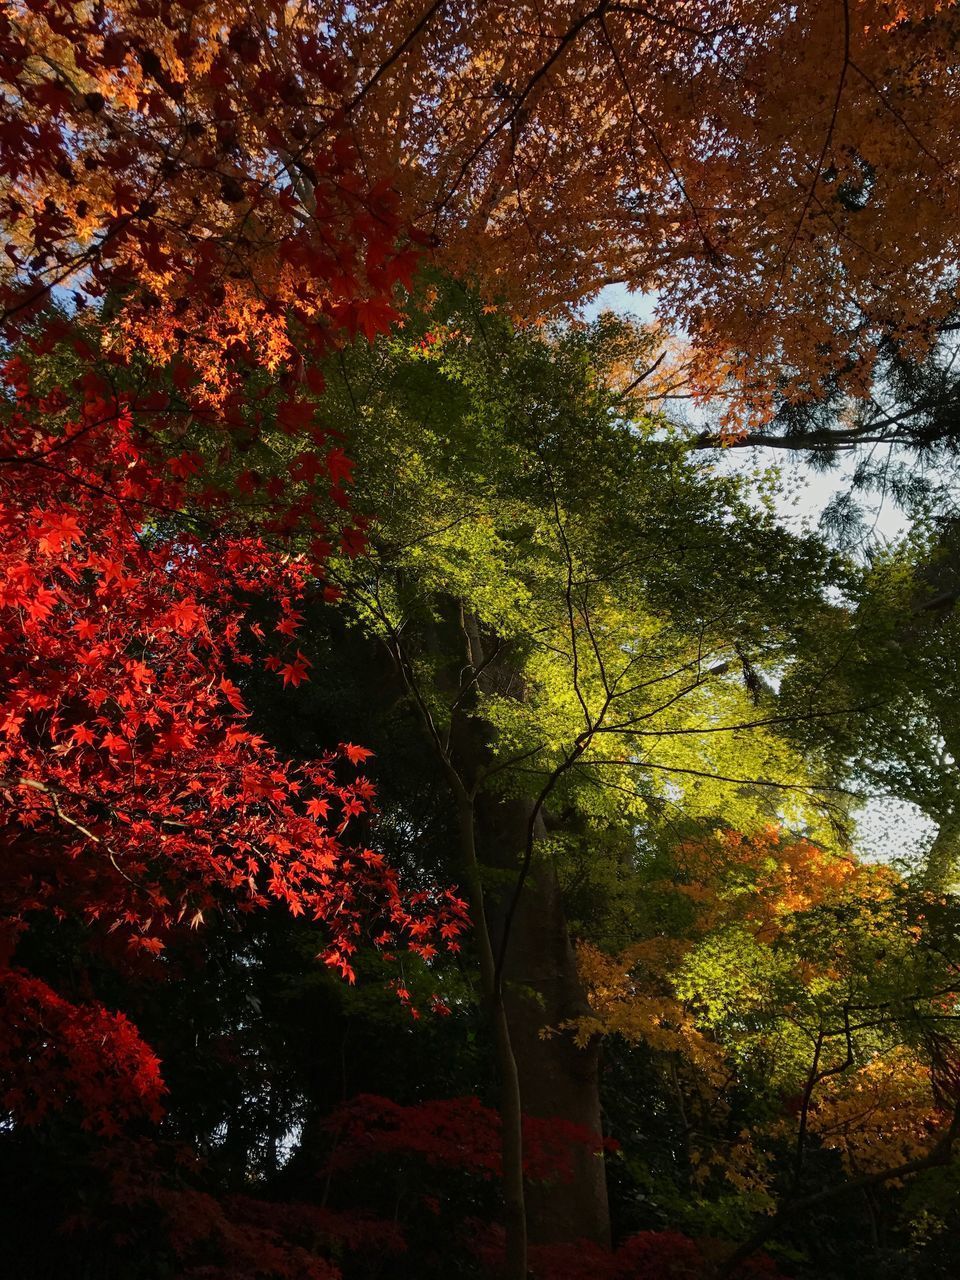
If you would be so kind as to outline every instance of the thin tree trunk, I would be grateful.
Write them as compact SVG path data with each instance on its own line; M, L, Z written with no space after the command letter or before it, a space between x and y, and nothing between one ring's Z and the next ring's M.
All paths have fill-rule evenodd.
M458 819L462 863L469 897L471 916L479 953L482 993L492 1027L500 1090L502 1179L506 1238L506 1280L527 1280L527 1223L523 1169L522 1108L518 1071L504 1001L496 986L494 953L484 903L484 895L476 845L476 821L475 804L468 796L458 798Z
M599 1092L599 1047L596 1041L580 1049L569 1032L551 1032L555 1027L590 1013L568 932L560 888L552 861L536 857L513 919L506 956L503 999L518 1076L523 1112L531 1116L568 1121L596 1135L598 1144L602 1133ZM590 1239L608 1246L611 1232L603 1156L578 1145L573 1152L573 1178L526 1185L527 1222L530 1239L538 1244ZM481 797L477 805L481 862L502 870L515 871L529 821L530 801L520 800L500 801ZM496 948L501 938L502 912L500 903L491 913L491 930ZM538 838L546 833L538 823Z
M508 662L484 660L484 641L474 620L451 600L444 619L425 643L439 656L455 659L447 669L449 686L445 691L455 709L446 741L436 727L397 640L396 655L442 763L456 804L462 869L479 955L482 990L491 1026L500 1087L507 1280L527 1279L527 1235L543 1244L588 1238L609 1244L609 1219L603 1158L584 1149L574 1153L574 1175L570 1183L524 1184L522 1113L574 1123L601 1137L597 1046L578 1050L567 1033L544 1039L540 1032L589 1012L567 929L560 892L552 863L537 858L519 900L509 936L502 982L498 982L497 963L503 932L498 900L489 913L480 864L511 872L509 893L513 891L527 841L533 802L525 800L505 802L476 790L490 756L490 726L472 712L467 694L476 687L491 691L522 685ZM534 834L545 835L541 819Z

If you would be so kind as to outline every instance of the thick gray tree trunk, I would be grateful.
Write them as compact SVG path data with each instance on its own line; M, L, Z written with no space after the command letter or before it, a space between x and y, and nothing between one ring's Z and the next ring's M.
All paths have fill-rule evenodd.
M598 1046L577 1049L569 1032L546 1037L540 1033L590 1012L568 932L557 876L550 859L536 855L511 922L501 992L489 982L490 955L498 958L504 933L504 912L512 897L527 844L534 802L529 798L505 800L475 787L490 760L491 727L473 709L475 689L522 697L523 678L508 658L498 659L496 638L481 635L475 620L453 600L444 602L436 627L422 638L439 662L438 686L454 712L446 745L432 732L458 805L461 855L479 947L484 990L492 1018L501 1089L501 1116L504 1127L504 1188L507 1223L508 1276L523 1275L524 1236L536 1243L558 1243L588 1238L609 1245L610 1225L603 1158L584 1147L575 1151L572 1180L519 1185L518 1106L528 1115L571 1122L601 1136ZM495 888L485 885L484 866L500 871ZM538 818L534 835L546 834Z
M518 1074L523 1111L532 1116L569 1121L599 1136L602 1132L599 1093L599 1045L577 1048L569 1032L545 1036L543 1032L590 1012L568 931L556 872L549 857L535 858L511 924L504 971L504 1000ZM526 1188L528 1231L532 1243L552 1243L586 1238L609 1245L610 1227L603 1157L579 1147L574 1154L574 1176L569 1182L529 1183ZM490 925L495 951L500 949L504 912L526 840L531 804L528 800L499 801L485 796L477 804L478 852L481 863L505 873L503 891L490 893Z

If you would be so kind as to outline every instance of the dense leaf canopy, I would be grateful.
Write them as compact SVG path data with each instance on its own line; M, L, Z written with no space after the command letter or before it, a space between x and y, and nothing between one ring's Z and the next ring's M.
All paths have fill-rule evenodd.
M0 1162L10 1274L104 1280L367 1280L467 1276L546 1280L724 1277L938 1280L960 1269L957 1144L960 1131L960 853L956 358L960 16L954 3L874 0L557 0L264 0L238 9L215 0L8 0L0 14ZM784 518L789 479L744 451L767 443L823 467L856 458L818 530ZM582 310L610 283L650 294L654 324ZM914 857L886 830L865 857L861 818L886 804L913 814ZM869 491L900 503L904 533L883 545L857 517Z

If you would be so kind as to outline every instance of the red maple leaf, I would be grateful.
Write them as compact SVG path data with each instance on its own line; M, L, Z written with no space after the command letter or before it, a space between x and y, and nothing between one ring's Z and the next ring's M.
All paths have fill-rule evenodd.
M312 664L299 651L295 660L280 667L278 672L283 678L284 686L291 685L297 687L303 682L309 679L307 668Z

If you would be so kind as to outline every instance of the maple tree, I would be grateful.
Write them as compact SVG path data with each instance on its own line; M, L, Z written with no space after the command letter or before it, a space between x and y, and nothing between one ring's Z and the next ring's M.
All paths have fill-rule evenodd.
M528 317L589 296L611 280L660 292L660 315L692 340L701 390L738 379L763 413L780 385L801 398L837 378L862 393L883 343L913 354L925 349L954 307L957 98L951 70L958 17L954 4L857 0L778 6L747 0L622 2L565 0L546 11L534 4L406 3L354 5L330 24L353 69L343 96L362 148L378 156L388 129L412 206L437 236L445 264Z
M296 344L318 350L333 332L377 331L393 314L385 296L411 260L389 252L398 227L386 190L367 199L351 176L351 150L342 143L317 158L327 178L312 175L308 227L290 194L270 187L257 213L235 210L237 179L218 169L237 141L225 137L229 73L204 41L163 87L125 66L127 47L149 64L158 34L151 16L49 7L4 11L5 173L4 221L9 229L4 335L22 351L5 366L3 468L17 479L3 504L3 668L4 926L4 1103L21 1122L36 1123L51 1109L79 1107L83 1123L111 1139L131 1120L160 1118L165 1094L160 1062L129 1020L92 1000L75 1004L17 965L28 933L44 918L83 921L114 964L129 968L137 951L157 955L180 929L202 927L233 900L245 912L275 901L330 928L322 954L347 977L361 927L426 952L435 923L451 946L464 925L461 906L426 891L404 900L381 855L343 843L346 828L372 805L371 783L350 774L370 753L350 745L310 762L286 762L251 729L237 679L265 638L251 604L272 599L280 648L260 655L293 688L307 677L308 661L295 643L304 593L316 589L317 558L292 560L239 513L204 484L205 448L249 450L258 427L249 371L260 365L273 381L268 409L287 430L307 430L312 410L298 389L304 366ZM195 114L174 124L159 99L180 103L187 83L204 92L214 151L206 179L195 154L171 165L171 155L204 136ZM330 443L309 471L343 508L350 462ZM266 530L280 535L295 522L327 537L316 499L281 513L274 488L262 500L276 508ZM197 219L197 193L209 189L222 220ZM67 288L73 289L76 318L48 314ZM265 81L247 129L266 125ZM62 386L44 367L51 362L67 374ZM226 61L251 69L224 45ZM318 75L335 74L319 57ZM83 320L92 301L100 316Z
M564 0L552 6L412 0L251 4L240 15L218 0L11 0L0 13L0 301L5 378L0 407L0 545L0 1011L5 1150L97 1188L98 1207L67 1220L192 1276L367 1274L380 1251L443 1274L468 1225L455 1188L490 1183L480 1214L468 1266L515 1276L774 1274L756 1252L768 1236L789 1238L816 1265L818 1244L790 1222L830 1198L948 1169L957 1121L952 874L957 832L948 768L954 626L915 620L917 583L934 578L952 608L948 535L934 555L901 548L860 577L812 537L791 537L753 504L757 493L696 458L655 406L680 393L725 404L712 446L759 422L825 448L898 432L898 415L873 403L887 382L920 387L905 438L951 437L952 383L939 343L955 312L957 9L950 3ZM925 891L856 861L847 844L851 780L916 784L942 828ZM301 1015L326 973L361 983L354 1003L324 987L327 1015L366 1027L366 1061L348 1071L345 1046L300 1048L305 1021L259 1002L267 974ZM522 333L509 322L565 315L610 281L657 292L666 335L614 323ZM624 1131L622 1164L605 1167L599 1040L627 1089L603 1103ZM338 662L370 717L340 707L307 731ZM217 1078L190 1064L184 1028L201 1026ZM388 740L382 801L366 773L372 741ZM381 1040L416 1064L414 1080L388 1079ZM468 915L449 881L466 883L475 937L456 962ZM224 1009L196 976L213 956ZM296 976L269 966L292 946ZM608 1189L621 1216L609 1245Z
M474 1097L442 1099L404 1107L384 1098L359 1095L329 1116L328 1125L337 1133L331 1159L338 1170L390 1159L401 1159L404 1179L409 1186L412 1161L481 1179L497 1175L501 1164L500 1117ZM696 1276L710 1265L711 1241L697 1242L674 1232L643 1232L628 1238L614 1251L590 1241L530 1247L530 1273L539 1280L578 1280L580 1276L617 1277ZM580 1146L596 1152L599 1141L595 1133L557 1118L524 1117L525 1171L531 1182L552 1185L571 1181L576 1175L572 1153ZM495 1270L503 1266L504 1236L502 1229L486 1227L475 1220L467 1222L466 1248L487 1268ZM742 1277L778 1274L768 1258L759 1256L738 1272ZM422 1196L427 1211L439 1217L442 1211L438 1194ZM601 1145L614 1152L618 1144L608 1138ZM449 1198L449 1180L443 1190Z
M612 280L660 291L663 318L690 334L705 391L732 375L746 385L761 412L784 381L801 397L839 379L862 394L884 344L913 355L925 350L953 309L957 101L949 66L958 13L953 5L865 0L775 8L759 0L633 4L565 0L544 16L533 5L372 0L350 6L315 0L302 5L262 4L235 23L214 3L124 4L81 11L69 4L10 5L5 12L6 119L9 310L29 311L59 282L95 292L129 280L122 332L160 354L188 351L216 384L224 345L241 344L274 369L327 337L324 318L375 334L395 315L384 287L411 274L411 245L396 243L401 209L424 226L447 268L529 315L581 300Z
M351 462L324 432L312 431L315 452L300 457L298 476L313 488L296 509L282 507L277 482L259 495L255 467L240 476L233 495L211 486L209 462L251 452L266 413L287 432L310 432L319 378L306 364L336 336L373 335L393 319L392 285L409 277L414 257L387 185L359 180L354 149L337 126L278 184L276 91L286 85L289 129L309 111L310 88L252 59L249 37L223 31L217 5L172 14L137 5L109 10L53 5L4 6L0 42L4 227L2 468L9 477L2 506L0 791L3 799L2 1097L15 1126L46 1124L59 1111L99 1136L116 1204L153 1208L184 1258L218 1240L226 1265L332 1277L337 1269L315 1254L316 1229L307 1250L274 1214L271 1222L134 1167L163 1163L155 1142L126 1151L123 1134L160 1121L168 1097L161 1061L130 1019L95 998L89 974L104 962L132 980L185 931L206 929L218 915L282 906L326 928L320 956L348 979L361 932L427 955L456 944L465 920L459 900L424 888L405 898L381 855L351 842L358 817L372 810L373 786L356 770L371 753L350 743L305 762L282 759L251 726L238 681L260 659L293 689L307 680L310 663L296 642L304 596L324 590L322 563L330 539L356 551L362 539L346 513ZM82 928L88 955L72 981L30 974L33 939L50 925ZM337 82L336 64L308 40L300 45L301 72L313 86ZM313 536L311 555L291 558L283 542L293 526ZM324 1236L333 1250L348 1228L324 1218ZM171 74L162 72L157 49L176 60Z
M348 1166L364 1159L396 1152L419 1154L430 1164L446 1165L488 1178L501 1172L502 1156L499 1115L473 1097L433 1100L418 1106L402 1107L388 1099L359 1095L332 1115L329 1122L339 1134L334 1159L337 1166ZM534 1180L570 1181L573 1176L572 1150L580 1145L593 1151L617 1148L613 1139L602 1140L596 1133L555 1116L549 1119L524 1116L524 1157L526 1175Z
M132 1026L100 1009L71 1011L53 992L11 970L19 937L39 914L77 918L124 934L130 948L158 953L168 931L185 921L195 928L231 894L246 911L275 900L329 927L325 959L348 977L361 922L381 919L383 940L402 936L417 951L437 924L455 946L463 911L453 894L434 899L427 892L405 902L382 855L341 843L340 836L371 803L374 789L364 777L337 776L336 754L298 765L284 760L246 726L247 710L231 673L251 664L261 625L245 616L244 601L260 595L276 601L277 628L283 635L310 580L303 563L285 561L253 538L196 539L186 527L167 535L151 529L145 511L177 511L184 504L181 481L156 469L123 410L105 401L95 380L87 379L79 406L58 388L37 396L23 363L10 362L0 450L20 474L3 505L1 776L4 799L4 954L8 1105L21 1111L20 1072L35 1076L21 1114L37 1115L63 1091L44 1097L39 1083L45 1056L65 1054L82 1100L94 1085L82 1079L82 1057L98 1036L115 1045L114 1064L100 1068L107 1097L87 1121L108 1124L110 1073L127 1074L124 1087L156 1113L160 1089L155 1060L144 1045L139 1064ZM303 658L269 657L286 682L295 683ZM346 744L340 758L355 769L370 752ZM34 1049L27 1048L45 1000L48 1014Z
M241 356L275 373L303 369L303 361L344 331L375 336L397 315L390 302L393 283L410 280L417 254L402 223L388 172L363 172L336 96L345 79L344 61L323 37L321 24L295 21L284 4L268 5L231 26L220 3L120 4L85 8L56 2L6 5L2 17L0 79L4 85L2 133L5 188L1 215L7 236L3 300L5 323L18 325L67 289L80 305L101 301L118 317L111 341L120 350L142 349L160 364L177 357L192 367L207 397L222 398L230 384L231 368Z
M276 900L334 926L326 958L348 976L359 918L371 908L419 948L432 926L405 913L395 881L377 853L341 848L336 835L371 804L371 785L337 778L334 754L307 765L283 761L243 725L247 710L230 672L252 662L247 642L263 636L246 607L258 595L275 599L282 642L296 637L299 601L319 570L289 559L235 519L232 533L199 535L186 510L199 496L188 482L204 469L203 442L231 451L230 433L248 450L259 427L250 406L249 370L262 367L282 392L269 406L288 431L308 428L312 409L295 391L305 360L338 333L375 332L391 320L390 290L412 268L412 249L396 247L401 228L389 188L358 181L355 152L337 128L294 165L277 157L286 130L296 133L314 89L339 83L337 65L317 43L297 36L301 83L256 58L257 39L242 27L224 31L218 6L92 8L55 4L4 6L2 21L4 223L8 236L3 301L4 339L23 350L6 363L2 464L17 480L3 508L3 786L11 871L6 883L5 965L29 921L43 911L123 929L131 946L158 952L167 931L184 921L197 928L224 892L239 894L246 910ZM130 1068L132 1028L96 1008L74 1014L50 991L47 1010L65 1040L34 1051L76 1058L99 1029ZM10 972L11 1072L31 1057L23 1041L44 992ZM47 358L66 344L88 365L73 380L33 390L31 357ZM321 476L342 508L350 462L334 447L312 458L309 480ZM288 686L307 679L308 661L293 642L288 655L265 657ZM317 537L328 531L310 500L272 520L274 531L304 519ZM142 1045L144 1105L157 1112L156 1062ZM444 928L451 943L461 926L453 896ZM75 317L49 315L69 289ZM347 745L342 756L357 765L369 753ZM199 499L207 513L218 496L207 490ZM281 121L276 93L288 102Z
M685 1117L686 1178L693 1189L713 1187L730 1212L775 1216L752 1237L755 1246L806 1206L844 1195L844 1179L878 1185L941 1159L957 1127L956 1043L950 1028L957 987L956 955L935 920L937 901L910 890L892 872L844 857L770 827L751 838L730 830L690 842L662 864L672 878L659 880L657 864L650 869L650 935L614 957L588 945L580 950L594 1012L575 1026L576 1036L614 1035L655 1055ZM809 1181L808 1164L819 1170L817 1181ZM841 1155L838 1169L829 1154Z

